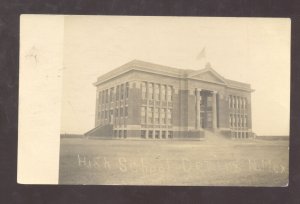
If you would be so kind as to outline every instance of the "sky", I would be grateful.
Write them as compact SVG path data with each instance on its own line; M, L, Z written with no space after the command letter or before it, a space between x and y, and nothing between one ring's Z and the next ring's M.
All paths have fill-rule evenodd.
M63 82L61 120L61 133L68 133L83 134L94 127L96 94L96 88L92 84L100 76L134 59L144 60L150 62L179 68L199 70L203 68L208 61L214 70L224 77L233 80L249 83L255 91L252 94L252 130L258 135L289 135L290 93L290 19L276 18L237 18L179 17L101 16L65 16L64 21ZM205 47L205 57L200 59L197 57Z

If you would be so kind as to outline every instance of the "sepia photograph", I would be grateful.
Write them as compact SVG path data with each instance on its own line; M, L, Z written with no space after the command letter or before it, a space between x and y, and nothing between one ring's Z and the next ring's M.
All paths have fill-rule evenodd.
M242 186L287 187L289 183L290 69L290 19L284 18L177 17L131 16L86 16L67 15L59 17L63 23L60 28L62 39L60 53L62 64L55 76L60 79L59 94L57 121L59 125L59 132L48 134L58 138L59 147L55 153L58 158L58 184L111 185L198 186ZM24 60L31 61L33 70L44 57L38 45L26 48ZM32 21L40 17L33 15L26 15L22 18ZM21 44L27 40L21 36Z

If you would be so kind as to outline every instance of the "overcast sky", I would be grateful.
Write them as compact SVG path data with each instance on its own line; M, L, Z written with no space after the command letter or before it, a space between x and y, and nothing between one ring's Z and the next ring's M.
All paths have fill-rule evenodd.
M205 62L210 62L213 69L226 78L243 82L250 83L255 90L252 94L252 109L253 131L259 135L289 135L290 85L290 19L246 18L211 18L189 17L143 17L99 16L66 16L64 24L64 59L62 116L61 133L84 133L94 127L96 89L92 84L101 75L133 59L137 59L174 67L199 70L204 68ZM206 57L199 60L197 56L205 46Z

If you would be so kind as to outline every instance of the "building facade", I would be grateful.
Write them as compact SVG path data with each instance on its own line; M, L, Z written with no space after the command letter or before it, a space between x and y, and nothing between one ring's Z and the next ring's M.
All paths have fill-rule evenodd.
M137 60L134 60L101 76L97 80L94 84L97 88L95 123L95 128L89 131L84 135L89 136L111 138L163 139L197 139L204 138L207 131L211 131L229 138L248 138L252 137L251 108L251 94L252 90L250 84L243 83L227 79L221 76L207 64L205 68L201 70L194 70L174 68Z

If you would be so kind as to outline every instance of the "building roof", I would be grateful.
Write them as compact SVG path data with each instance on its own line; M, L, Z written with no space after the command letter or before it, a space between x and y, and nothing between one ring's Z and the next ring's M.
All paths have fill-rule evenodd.
M133 60L103 75L97 78L97 82L93 83L96 86L102 83L115 77L130 71L135 70L152 73L156 74L169 76L177 78L186 79L190 79L213 82L206 78L208 73L217 80L215 82L216 83L222 84L231 88L241 89L245 90L252 91L250 84L240 82L227 79L218 74L208 63L205 68L200 70L183 69L152 63L139 60Z

